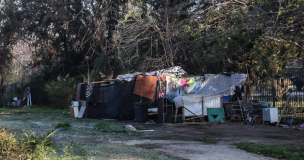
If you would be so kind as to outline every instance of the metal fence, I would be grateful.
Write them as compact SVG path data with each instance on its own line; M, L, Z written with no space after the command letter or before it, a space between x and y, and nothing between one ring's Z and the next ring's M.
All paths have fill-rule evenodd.
M253 100L264 101L271 104L272 107L277 107L281 114L281 111L286 103L288 97L291 96L287 106L286 114L285 116L289 117L293 116L297 118L304 119L304 102L303 104L304 96L304 73L303 69L289 69L284 72L280 74L275 75L270 73L267 77L263 78L259 78L254 86L255 88L253 98Z

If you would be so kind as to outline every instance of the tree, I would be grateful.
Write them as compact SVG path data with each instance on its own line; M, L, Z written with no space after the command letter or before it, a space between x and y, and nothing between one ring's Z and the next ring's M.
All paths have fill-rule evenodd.
M112 79L114 75L115 57L116 53L117 41L117 28L119 17L119 4L118 0L111 0L110 3L111 10L109 12L109 19L107 23L108 25L107 45L107 52L105 53L104 64L104 72L106 76L107 79Z
M191 1L167 0L158 1L152 0L140 1L142 2L135 1L132 3L128 4L124 18L119 22L119 44L118 44L120 60L126 66L132 70L147 71L164 68L171 67L177 64L182 66L189 54L188 50L193 43L191 38L184 30L185 26L192 25L195 12L192 12L192 7L200 7L200 5Z
M20 27L21 16L20 18L20 11L18 11L17 5L16 5L14 0L6 0L1 3L0 4L1 8L0 9L0 94L2 101L2 106L5 107L5 95L4 97L5 91L4 82L6 78L9 67L12 60L13 56L11 52L13 46L16 42L16 32L17 34Z
M81 74L85 74L90 69L94 69L96 65L94 66L94 61L103 52L98 42L98 40L91 37L98 37L94 25L98 25L95 18L92 14L94 7L89 1L74 0L60 1L49 1L51 0L43 1L23 0L19 3L22 10L23 26L23 31L20 35L22 39L30 43L35 50L32 55L33 61L32 66L43 65L45 69L44 75L43 76L45 80L51 79L55 79L59 76L78 76Z

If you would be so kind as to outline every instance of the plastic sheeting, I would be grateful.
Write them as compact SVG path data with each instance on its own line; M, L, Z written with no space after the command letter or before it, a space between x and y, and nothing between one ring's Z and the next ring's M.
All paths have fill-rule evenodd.
M223 96L227 96L235 94L234 90L236 86L240 86L239 87L243 86L248 76L247 74L232 74L231 76L221 75L207 74L209 75L205 75L206 79L201 88L196 94L203 94L207 95L222 94Z
M120 82L115 84L106 86L102 86L99 84L95 84L93 88L93 90L92 99L94 100L89 103L88 112L88 117L91 118L107 118L111 119L119 117L122 106L121 104L123 100L123 84Z
M118 82L114 84L105 85L103 84L95 84L93 88L92 97L89 102L88 113L88 118L95 118L99 119L103 118L114 119L119 118L125 120L130 120L135 118L133 102L146 102L150 103L149 108L153 108L157 107L156 101L158 98L158 87L155 87L154 95L152 100L133 94L134 87L136 82L135 77L129 82ZM86 99L85 94L86 89L84 84L82 85L81 92L81 99Z
M198 115L208 115L207 110L207 108L217 108L221 107L221 97L235 94L234 90L236 86L240 87L243 86L248 76L247 74L233 74L230 76L222 75L208 74L206 75L205 76L205 81L201 83L201 89L197 92L194 94L182 95L178 95L178 96L174 98L175 104L177 108L183 106L190 110L194 113ZM193 114L185 110L185 116L193 116ZM203 112L202 109L202 105L203 107Z
M207 108L220 108L221 106L221 99L222 95L220 94L212 95L190 94L188 95L180 96L175 98L176 106L178 107L183 106L190 110L191 111L190 113L189 111L185 109L185 116L195 116L191 113L192 112L195 113L197 115L208 115L207 110ZM181 100L182 100L183 105L180 104Z

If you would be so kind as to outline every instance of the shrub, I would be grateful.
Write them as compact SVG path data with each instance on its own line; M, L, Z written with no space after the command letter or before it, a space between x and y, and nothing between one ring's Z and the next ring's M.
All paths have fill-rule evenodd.
M47 96L48 105L49 105L54 108L64 108L68 107L75 93L76 84L73 78L61 78L59 77L57 81L51 81L45 84L45 92Z
M16 98L16 94L13 92L7 92L5 95L5 104L9 103L15 96Z
M0 131L0 159L13 159L11 160L20 159L25 159L30 154L29 150L29 146L25 143L21 141L19 143L15 137L15 135L8 133L5 129L1 128Z
M23 131L24 136L19 136L20 140L24 142L29 148L31 151L29 155L28 153L28 158L37 160L36 159L40 160L45 159L46 154L50 152L55 152L52 146L53 141L50 138L50 136L54 134L57 131L55 130L51 130L46 133L44 133L41 135L36 135L34 132L30 131Z

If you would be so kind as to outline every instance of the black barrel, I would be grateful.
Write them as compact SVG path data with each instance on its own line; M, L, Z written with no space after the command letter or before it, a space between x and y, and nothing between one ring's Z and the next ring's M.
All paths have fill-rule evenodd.
M135 115L135 121L138 122L147 122L148 118L148 109L149 103L147 102L134 102L133 105L134 105Z

